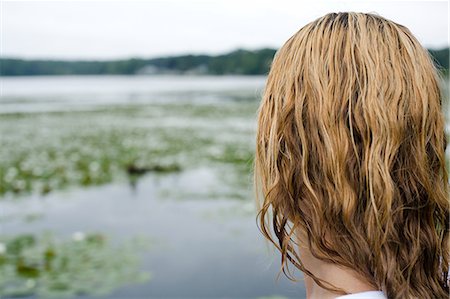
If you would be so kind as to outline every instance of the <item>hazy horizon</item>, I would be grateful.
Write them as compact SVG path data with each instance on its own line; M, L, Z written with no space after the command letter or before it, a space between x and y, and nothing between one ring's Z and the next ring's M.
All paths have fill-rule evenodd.
M144 59L146 60L151 59L155 59L169 57L175 57L191 55L196 56L204 55L209 56L218 56L231 53L232 52L240 50L256 51L264 49L271 49L275 50L278 48L272 47L263 47L259 48L236 48L217 53L210 53L202 52L194 53L190 52L174 54L173 55L169 54L163 54L155 56L128 56L109 58L68 58L48 57L50 58L43 57L39 57L35 58L33 57L11 56L2 55L2 58L11 59L36 60L51 60L74 61L111 61L133 59Z
M277 50L277 48L271 47L262 47L260 48L251 49L247 48L237 48L226 51L222 53L202 53L204 52L194 53L189 52L170 55L163 55L145 57L143 56L129 56L110 58L64 58L52 57L48 58L44 57L38 57L36 58L32 57L12 56L8 56L2 55L1 58L6 59L34 60L59 61L97 61L99 62L116 61L134 59L138 59L149 60L170 57L179 57L191 55L194 56L206 55L207 56L217 56L224 55L240 50L256 51L264 49L272 49ZM445 46L434 48L429 47L428 50L436 50L449 49L449 45Z

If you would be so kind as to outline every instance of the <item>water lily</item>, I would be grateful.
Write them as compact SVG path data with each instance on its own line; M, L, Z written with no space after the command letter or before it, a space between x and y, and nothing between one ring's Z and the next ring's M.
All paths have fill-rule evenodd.
M31 289L35 287L36 285L36 281L33 279L27 279L25 284L28 289Z
M86 237L84 233L82 232L76 232L72 235L72 239L77 242L80 242L86 239L84 238Z

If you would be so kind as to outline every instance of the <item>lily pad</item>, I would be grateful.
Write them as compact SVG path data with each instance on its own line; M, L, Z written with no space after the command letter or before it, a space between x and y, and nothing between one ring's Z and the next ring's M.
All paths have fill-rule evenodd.
M95 295L106 294L122 286L134 283L141 283L149 280L151 274L143 272L138 269L138 252L142 249L142 245L133 240L128 243L117 246L112 246L105 235L97 233L86 234L78 232L69 239L60 239L49 233L39 236L27 234L11 237L0 237L0 263L0 297L17 297L35 295L39 297L65 297L83 294L90 294Z

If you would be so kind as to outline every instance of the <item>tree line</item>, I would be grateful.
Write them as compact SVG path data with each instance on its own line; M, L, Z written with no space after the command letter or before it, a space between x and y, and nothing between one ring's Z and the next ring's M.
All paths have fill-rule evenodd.
M0 76L24 76L47 75L108 75L159 74L203 74L220 75L229 74L256 75L267 74L269 70L271 62L276 51L275 49L266 48L257 50L248 50L240 49L224 54L215 56L207 55L187 55L164 57L148 59L136 58L117 60L98 61L78 60L31 60L16 58L0 58ZM437 50L430 49L428 50L438 67L444 74L448 75L449 65L449 47Z

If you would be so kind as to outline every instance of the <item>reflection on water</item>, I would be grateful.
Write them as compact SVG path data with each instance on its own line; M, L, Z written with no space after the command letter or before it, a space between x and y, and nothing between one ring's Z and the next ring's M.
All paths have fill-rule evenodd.
M0 216L2 245L17 238L29 241L24 265L35 270L22 272L13 269L0 271L16 271L14 275L24 274L20 286L46 297L52 285L45 272L46 260L54 254L45 250L50 243L59 245L58 255L76 261L62 277L56 276L61 294L83 293L82 298L87 298L96 293L112 291L102 296L109 298L256 298L275 295L301 299L305 292L301 284L292 283L282 276L276 281L279 268L279 257L263 239L256 226L251 183L251 170L254 150L255 116L264 77L70 77L2 78L2 96L0 100L0 135L2 139L0 150ZM130 245L135 238L149 240L149 246L136 248ZM151 279L143 283L144 273L151 273ZM96 243L82 243L88 240L106 240ZM38 273L44 273L38 277L26 277ZM96 259L95 263L86 263L91 259ZM4 296L6 288L0 288Z
M124 287L109 295L108 298L255 298L276 294L291 298L301 298L304 293L302 286L293 284L282 276L276 281L279 263L277 254L271 251L260 235L255 224L254 208L252 202L221 199L214 200L190 198L179 199L170 197L160 198L161 192L171 186L188 186L190 180L193 185L198 184L195 177L184 177L178 173L162 177L149 175L138 182L134 191L125 183L108 185L80 190L71 190L55 192L43 197L36 196L16 202L8 201L2 203L3 215L10 219L1 225L10 235L37 234L50 230L58 237L73 236L77 232L102 231L105 235L114 237L114 241L121 244L135 235L150 240L148 249L140 256L141 260L140 271L153 274L149 282ZM34 221L31 226L22 222L26 214L43 214L42 219ZM196 190L207 195L208 189ZM195 173L203 173L203 169Z

